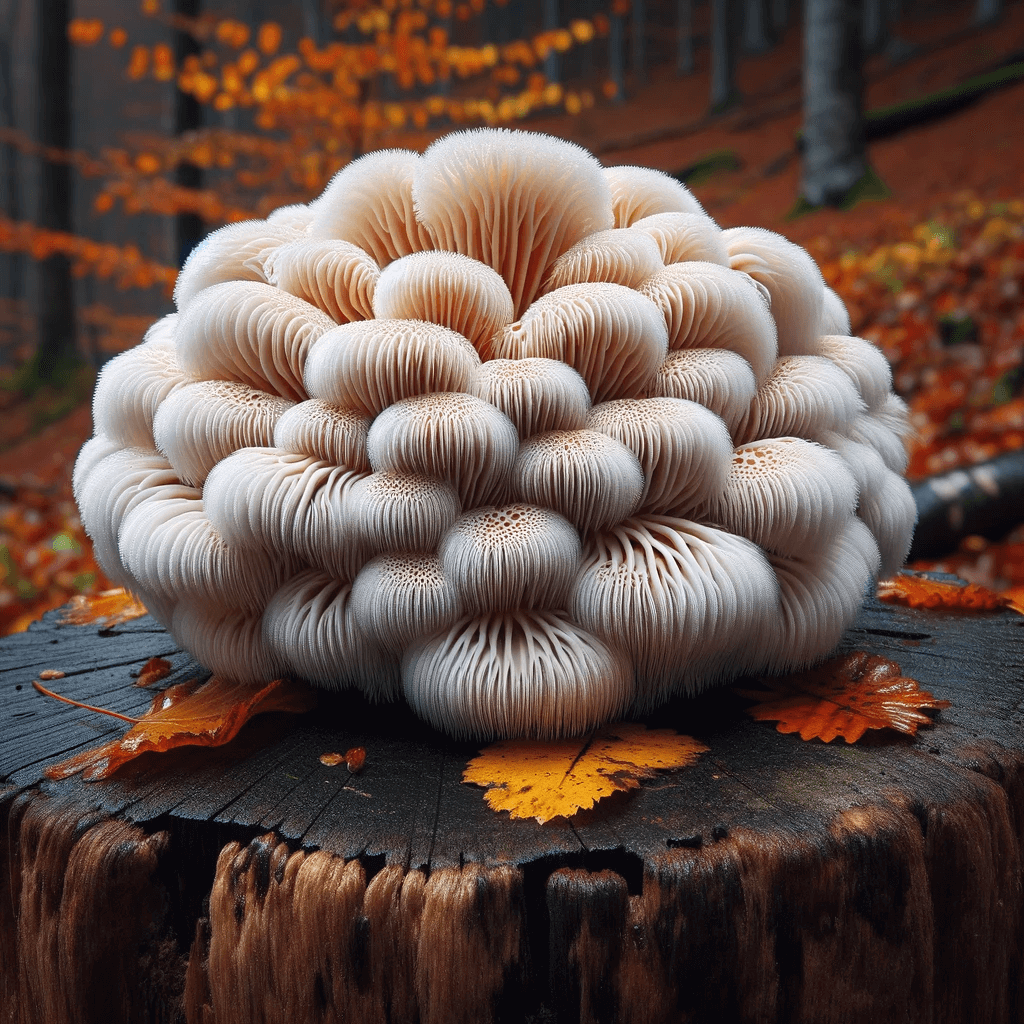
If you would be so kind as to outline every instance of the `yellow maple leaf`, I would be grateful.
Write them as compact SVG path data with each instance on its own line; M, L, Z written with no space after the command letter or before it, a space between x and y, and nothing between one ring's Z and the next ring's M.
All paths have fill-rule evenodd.
M627 791L639 787L640 780L653 777L657 771L685 767L709 748L692 738L666 729L651 730L636 722L607 726L588 737L554 741L518 740L494 742L466 765L462 782L488 787L484 800L496 811L509 810L511 818L535 818L541 824L559 816L569 817L617 791Z

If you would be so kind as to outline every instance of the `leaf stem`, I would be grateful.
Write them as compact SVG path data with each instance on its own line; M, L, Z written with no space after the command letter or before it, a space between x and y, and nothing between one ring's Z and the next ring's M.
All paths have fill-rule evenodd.
M36 690L44 695L69 704L100 714L116 718L132 724L138 724L141 719L128 716L106 709L80 702L57 693L46 688L37 680L33 680L33 686Z

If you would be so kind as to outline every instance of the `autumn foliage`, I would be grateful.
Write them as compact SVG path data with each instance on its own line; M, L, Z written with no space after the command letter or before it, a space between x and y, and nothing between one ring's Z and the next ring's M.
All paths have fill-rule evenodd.
M946 708L950 704L921 689L915 680L902 676L899 665L880 656L857 651L828 661L814 669L777 678L762 680L765 689L738 691L755 702L748 712L758 721L776 721L780 733L798 733L803 740L820 739L826 743L840 736L848 743L855 743L870 729L894 729L913 736L920 725L930 725L933 720L921 710Z

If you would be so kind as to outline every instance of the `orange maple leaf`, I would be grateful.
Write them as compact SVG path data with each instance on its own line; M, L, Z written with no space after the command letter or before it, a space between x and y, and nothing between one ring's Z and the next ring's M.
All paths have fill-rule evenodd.
M891 579L879 583L877 593L879 600L911 607L936 610L970 612L994 611L1005 607L1011 603L1006 597L978 584L959 585L904 573L900 573Z
M139 600L122 588L117 588L92 595L77 595L72 598L60 620L61 624L82 625L97 624L104 630L147 614L147 609Z
M692 738L666 729L649 730L639 723L622 723L605 727L589 737L554 741L516 740L494 742L466 765L462 781L486 787L485 800L495 811L508 810L511 818L535 818L541 824L559 816L568 817L613 793L638 788L640 779L651 778L660 770L686 767L709 748Z
M161 752L186 745L221 746L233 739L248 720L259 714L274 711L302 714L315 706L315 695L304 685L279 679L261 686L228 682L212 676L207 682L197 688L194 681L176 685L155 696L149 712L137 719L74 701L48 690L37 682L32 683L42 694L100 713L119 718L133 725L122 737L78 754L45 770L47 778L62 779L81 772L88 781L107 778L124 765L145 752Z
M761 680L768 688L764 690L738 690L739 694L759 702L747 711L758 721L778 720L777 730L782 733L798 732L802 740L820 739L828 743L839 735L851 744L860 739L868 729L892 728L911 735L915 735L918 726L932 723L931 718L921 712L922 708L939 709L950 706L950 701L938 699L920 688L918 682L901 674L899 665L882 657L858 651L828 661L815 669L778 678Z

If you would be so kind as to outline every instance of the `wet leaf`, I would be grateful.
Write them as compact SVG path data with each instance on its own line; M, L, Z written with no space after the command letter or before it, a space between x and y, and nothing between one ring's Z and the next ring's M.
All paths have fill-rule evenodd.
M139 600L122 588L118 588L93 595L77 595L72 598L60 620L61 624L82 625L96 624L102 629L107 629L147 614L147 609Z
M330 767L334 767L342 764L345 760L345 755L335 752L320 754L319 761L324 765Z
M54 669L47 669L40 672L39 677L42 680L53 680L62 678L66 675L63 671Z
M978 584L959 585L904 573L900 573L890 580L879 582L877 594L880 601L911 607L957 612L984 612L1002 609L1010 603L1006 597Z
M798 732L802 740L820 739L828 743L840 735L848 743L857 742L868 729L890 728L915 736L918 726L932 724L932 719L920 709L939 709L951 706L949 701L938 699L920 688L916 680L902 676L899 665L882 657L858 651L828 661L815 669L778 678L761 680L767 688L763 690L737 690L741 695L758 702L747 711L757 721L778 721L777 730L782 733Z
M621 723L605 727L586 738L552 741L498 741L468 763L462 781L486 787L485 800L494 811L509 810L511 818L533 818L542 823L561 816L566 818L614 793L639 788L640 780L653 777L658 771L686 767L708 748L693 738L665 729L650 730L638 723Z
M153 657L146 662L139 674L134 685L141 688L145 688L166 677L173 670L170 662L163 658Z
M122 737L80 753L45 770L47 778L60 779L80 773L89 781L107 778L128 762L146 752L162 752L188 745L221 746L231 741L251 717L271 711L301 714L315 706L315 695L304 685L279 679L261 686L227 682L217 677L213 677L197 688L194 681L177 685L155 696L149 712L136 719L73 701L34 683L36 689L48 696L130 722L132 726Z

